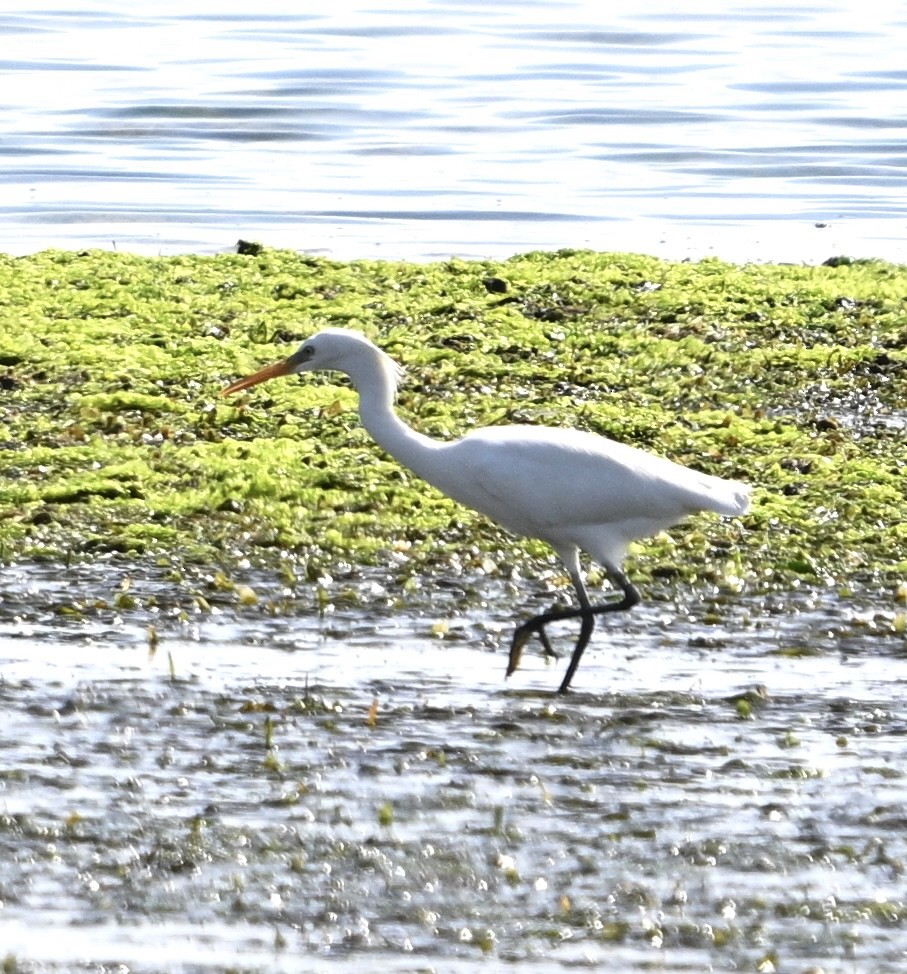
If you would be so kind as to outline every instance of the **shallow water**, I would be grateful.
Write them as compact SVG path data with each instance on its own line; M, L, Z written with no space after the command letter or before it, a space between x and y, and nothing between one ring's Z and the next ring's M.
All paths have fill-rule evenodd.
M79 970L119 964L143 971L362 969L472 971L498 961L535 971L597 966L623 971L737 969L900 971L907 954L903 750L907 721L900 704L907 675L896 604L883 592L843 598L829 590L773 599L652 591L648 602L597 636L568 698L553 696L559 672L529 650L516 677L503 681L510 618L551 597L543 585L468 579L406 595L388 587L379 574L326 583L327 601L305 586L275 615L276 582L250 575L261 601L254 607L223 603L195 616L152 579L133 583L137 600L155 590L160 612L87 609L90 593L100 606L119 581L113 565L108 573L74 568L68 578L2 574L6 591L30 589L31 612L5 611L0 626L0 696L5 716L0 746L0 944L27 970ZM155 617L161 640L152 654L144 626ZM85 608L81 617L61 614L63 604Z
M530 249L566 246L640 250L674 258L715 254L728 259L821 260L839 252L907 260L904 150L907 22L902 4L800 3L766 7L743 2L697 4L695 11L648 0L602 5L585 0L484 4L455 0L376 5L370 0L349 0L312 12L284 0L248 4L162 1L144 9L122 0L89 0L70 10L14 3L3 4L5 103L0 128L0 251L25 252L48 246L117 248L148 253L225 250L241 236L342 257L507 256Z

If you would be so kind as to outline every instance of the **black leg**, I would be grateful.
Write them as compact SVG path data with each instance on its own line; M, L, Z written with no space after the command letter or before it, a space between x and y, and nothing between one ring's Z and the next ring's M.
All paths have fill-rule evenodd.
M594 629L596 615L630 609L640 601L640 594L624 573L612 568L608 574L623 592L621 599L594 606L589 603L582 581L578 574L573 579L582 605L578 608L557 609L535 616L518 626L514 633L506 675L510 676L518 667L524 647L533 634L538 634L547 655L555 656L544 628L548 623L577 618L582 620L580 633L565 675L559 688L559 693L566 693Z
M568 608L557 610L553 610L533 617L518 626L514 632L506 674L507 678L518 668L523 649L533 635L537 635L542 643L547 657L558 657L551 646L545 627L549 623L582 616L590 610Z
M562 694L567 692L583 653L590 639L594 626L594 616L610 612L627 610L638 604L641 598L639 592L626 577L621 574L620 581L623 591L623 597L619 600L598 605L586 610L578 610L583 620L583 625L566 672L559 688L558 693ZM588 628L586 624L587 618L589 622Z

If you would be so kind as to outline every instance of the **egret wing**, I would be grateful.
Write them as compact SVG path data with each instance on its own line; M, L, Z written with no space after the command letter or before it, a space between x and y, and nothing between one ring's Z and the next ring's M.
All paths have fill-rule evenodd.
M733 501L731 487L747 491L742 485L710 476L649 453L588 433L568 429L511 426L482 429L451 445L458 482L445 490L453 497L480 510L501 523L523 533L537 533L544 536L546 530L572 524L600 524L641 519L671 524L695 510L710 509L726 513L742 513L739 499Z

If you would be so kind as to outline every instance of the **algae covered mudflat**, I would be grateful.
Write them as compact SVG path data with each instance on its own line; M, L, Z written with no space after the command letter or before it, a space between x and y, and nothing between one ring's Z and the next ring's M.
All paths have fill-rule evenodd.
M229 569L243 559L309 575L338 564L393 561L410 569L545 557L544 546L512 539L423 485L378 450L358 426L354 394L335 376L278 382L235 403L218 397L225 382L291 349L295 343L325 325L360 328L406 366L400 411L425 433L448 438L477 425L513 422L577 425L756 486L754 512L740 525L697 520L634 550L634 573L725 574L766 586L804 579L895 578L907 567L907 528L903 523L905 440L903 429L907 269L880 262L833 261L818 267L675 263L640 256L572 251L525 254L500 263L456 260L428 265L370 261L339 263L284 251L250 248L251 253L147 258L107 252L48 252L0 259L0 550L5 561L80 558L115 552L170 567L202 561Z

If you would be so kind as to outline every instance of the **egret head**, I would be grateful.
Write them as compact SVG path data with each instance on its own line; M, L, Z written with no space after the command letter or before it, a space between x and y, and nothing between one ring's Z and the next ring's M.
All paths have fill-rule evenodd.
M233 382L222 391L222 395L228 395L251 387L276 377L312 371L327 370L341 371L348 375L357 387L363 380L379 371L386 373L395 389L401 369L390 358L361 333L348 329L326 329L303 342L298 349L285 359L267 366L252 374Z

